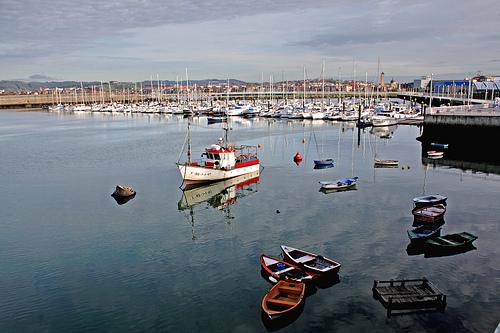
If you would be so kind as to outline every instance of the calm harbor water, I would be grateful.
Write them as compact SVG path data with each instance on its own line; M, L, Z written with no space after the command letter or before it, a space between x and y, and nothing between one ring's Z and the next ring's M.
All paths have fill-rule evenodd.
M122 332L126 331L217 332L264 332L271 328L286 332L337 332L358 331L381 332L492 332L500 320L500 249L498 245L500 206L500 176L423 164L419 128L403 126L360 131L346 123L233 119L230 137L239 144L261 144L260 155L263 166L259 181L239 186L227 184L185 194L178 188L182 181L175 166L184 139L187 121L181 117L153 115L68 115L39 112L0 112L0 199L2 211L0 241L0 332ZM320 253L342 263L339 282L312 290L298 319L284 327L267 327L261 318L260 301L271 285L260 275L259 254L279 255L281 243ZM443 234L466 231L477 235L476 250L451 256L426 258L422 255L407 255L407 230L412 225L412 197L423 194L441 193L449 196ZM445 313L416 314L387 318L384 307L372 297L373 279L418 278L425 276L449 297ZM205 118L195 118L192 130L194 156L222 135L221 125L207 125ZM358 190L325 194L319 191L319 182L353 175L359 176ZM110 195L117 183L131 184L137 191L137 197L119 206ZM398 159L405 168L373 169L373 157ZM335 158L335 168L313 170L313 158ZM298 167L291 159L297 150L306 158Z

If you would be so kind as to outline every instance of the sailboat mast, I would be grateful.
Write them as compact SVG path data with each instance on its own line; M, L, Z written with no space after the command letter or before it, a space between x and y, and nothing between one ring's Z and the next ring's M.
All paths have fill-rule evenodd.
M264 91L264 83L263 72L261 72L261 86L260 93L263 93ZM259 103L261 102L262 98L262 97L259 93Z
M367 95L367 89L368 85L367 80L367 72L365 72L365 80L364 95L364 99L365 99L364 104L366 107Z
M101 99L103 106L105 102L104 101L104 94L103 87L103 83L104 82L100 81L101 85L101 93L100 91L101 95Z
M161 95L160 82L159 75L157 72L157 87L158 85L157 101L160 102L161 100Z
M433 93L433 73L431 73L430 86L430 94L429 109L429 113L433 112L432 111L432 107Z
M339 91L338 89L339 95L339 105L342 101L341 94L342 88L341 83L342 85L341 80L341 67L339 67L339 81L338 79L339 85Z
M178 106L180 103L179 88L179 79L177 75L176 78L176 85L177 101Z
M322 70L322 94L321 109L322 113L324 109L324 99L325 93L324 78L325 66L325 62L323 59Z
M81 80L81 85L82 99L82 103L84 104L86 103L85 98L85 94L83 88L83 84Z
M230 90L229 85L229 77L227 77L227 82L226 97L226 107L229 108L229 88Z
M151 101L155 100L154 99L154 90L153 81L153 77L151 74L150 79L151 95Z
M272 75L270 75L269 86L270 95L269 100L270 106L272 103L272 98L273 94L272 89L272 79L273 79Z
M108 82L109 93L110 99L110 100L111 105L113 102L112 95L111 82Z
M355 60L353 57L353 93L354 101L356 104L356 71Z
M189 86L188 70L186 66L185 70L186 76L186 86L187 100L188 106L190 103Z
M304 64L303 71L303 103L304 113L305 111L305 104L306 88L306 69Z
M376 99L378 102L379 97L380 81L380 57L378 57L378 61L377 74L377 90Z

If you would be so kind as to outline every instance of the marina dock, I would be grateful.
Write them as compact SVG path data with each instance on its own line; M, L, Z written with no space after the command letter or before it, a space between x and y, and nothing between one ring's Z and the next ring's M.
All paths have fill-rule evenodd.
M412 313L420 311L444 311L446 304L446 296L442 293L430 282L425 278L420 279L406 280L393 280L383 281L375 280L372 289L374 298L379 300L387 310L387 318L394 314L399 314Z

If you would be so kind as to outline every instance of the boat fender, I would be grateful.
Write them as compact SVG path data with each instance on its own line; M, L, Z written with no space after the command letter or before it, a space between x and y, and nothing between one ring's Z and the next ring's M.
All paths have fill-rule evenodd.
M270 282L274 283L274 284L278 282L279 281L275 278L271 276L268 277L270 278L268 278Z

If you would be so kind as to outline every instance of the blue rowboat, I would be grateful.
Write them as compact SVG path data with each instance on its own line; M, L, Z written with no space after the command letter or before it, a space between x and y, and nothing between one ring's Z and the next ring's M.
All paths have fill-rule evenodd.
M444 149L448 149L449 145L448 144L438 143L431 143L430 145L433 147Z
M431 238L435 236L440 236L441 226L429 225L423 225L407 231L409 239L413 242L414 241L425 240Z
M333 167L334 163L334 160L332 159L324 159L320 160L314 160L314 164L317 166L321 166L332 165Z
M445 206L446 206L447 197L442 195L436 194L437 195L433 195L421 196L413 198L413 201L416 208L420 208L433 205L441 204Z

